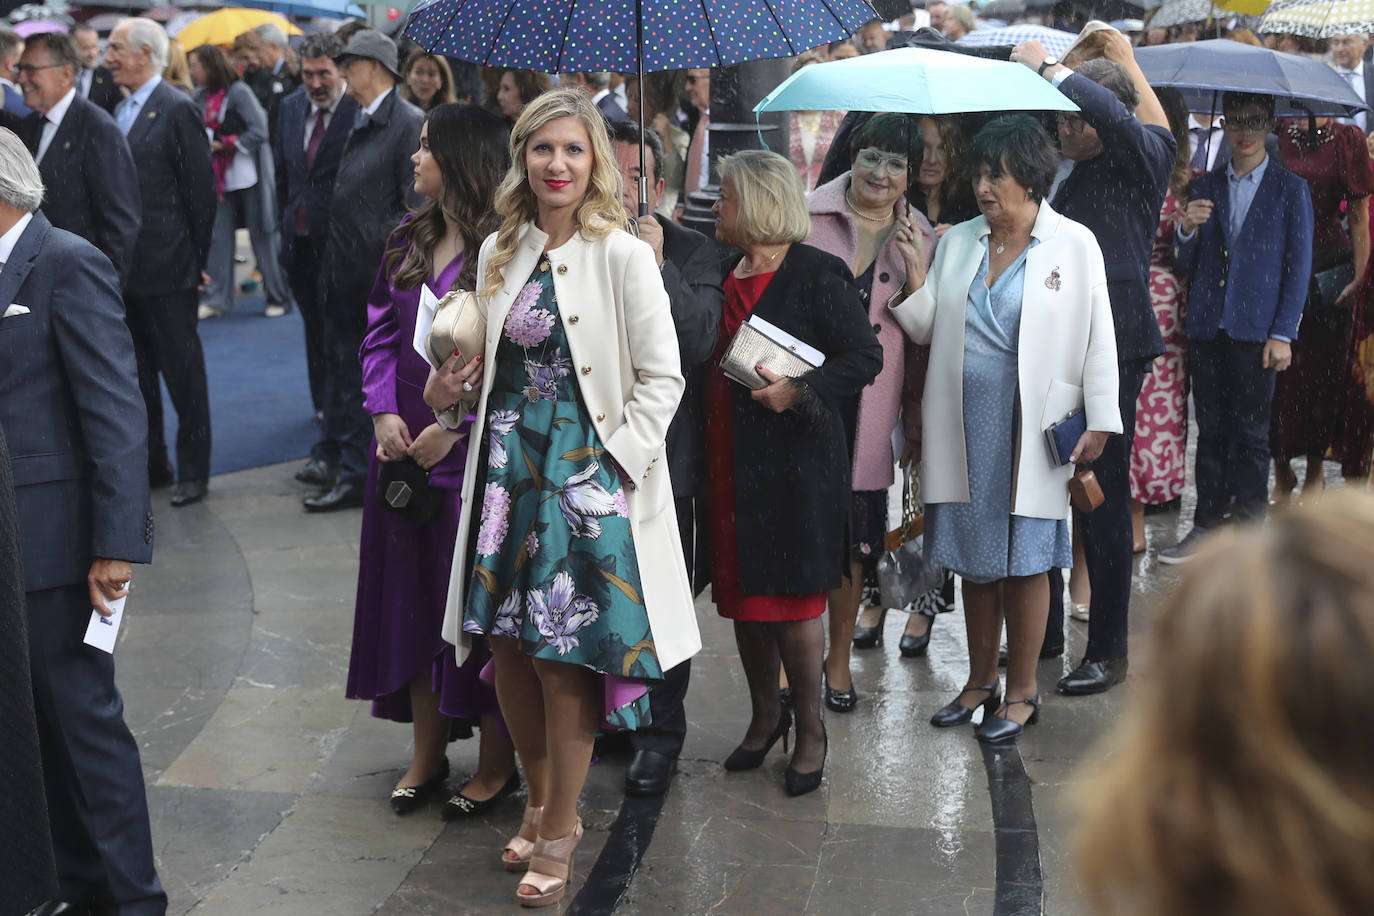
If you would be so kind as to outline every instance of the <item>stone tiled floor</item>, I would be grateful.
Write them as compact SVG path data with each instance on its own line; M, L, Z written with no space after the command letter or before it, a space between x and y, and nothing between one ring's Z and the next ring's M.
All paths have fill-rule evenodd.
M139 570L116 658L130 723L142 749L160 870L175 914L511 913L515 878L498 868L496 851L519 823L520 802L512 799L489 818L445 825L434 808L402 819L389 812L386 795L409 758L409 728L371 718L365 705L343 698L350 642L360 514L305 515L288 465L216 477L206 503L174 511L157 495L158 553L153 567ZM823 789L800 799L786 798L780 780L786 757L776 751L759 771L727 775L718 764L744 733L744 680L730 630L704 601L698 608L706 647L694 664L685 755L642 863L616 911L627 914L700 913L791 914L798 913L991 914L994 906L995 842L987 772L969 729L935 731L925 721L965 680L963 625L958 613L939 619L928 659L902 660L894 646L906 618L889 614L887 648L855 653L855 680L863 699L854 715L829 715L830 757ZM1045 914L1078 913L1067 857L1075 786L1096 740L1129 691L1073 700L1053 695L1052 682L1082 647L1084 625L1070 622L1070 656L1042 665L1046 701L1042 722L1024 735L1020 746L1032 788L1044 876ZM609 754L594 766L583 801L588 833L576 859L579 877L591 870L621 806L624 756ZM1142 631L1170 575L1154 569L1153 547L1140 563L1133 631ZM455 781L475 767L476 741L450 747ZM1177 516L1151 517L1151 542L1173 544Z

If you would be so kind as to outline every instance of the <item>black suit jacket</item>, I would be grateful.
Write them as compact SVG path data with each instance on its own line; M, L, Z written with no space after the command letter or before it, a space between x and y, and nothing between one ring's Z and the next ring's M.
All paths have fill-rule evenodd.
M306 165L305 132L307 121L315 119L315 111L303 86L283 98L279 112L278 127L273 143L281 232L282 262L290 267L292 260L298 206L304 201L309 235L321 240L327 236L333 190L338 168L359 108L358 103L346 95L342 96L329 122L313 166Z
M610 93L595 104L608 121L627 121L631 120L625 109L619 102L615 94Z
M1176 141L1167 129L1142 124L1111 91L1076 73L1061 81L1060 91L1080 106L1082 117L1098 131L1104 151L1092 160L1077 162L1052 199L1051 206L1063 215L1090 228L1103 253L1116 334L1118 360L1125 363L1152 359L1165 351L1149 293L1149 261L1160 212L1177 151Z
M142 222L126 292L130 296L155 296L195 289L207 262L217 202L209 146L201 115L192 99L163 81L152 91L126 138L137 167L142 209Z
M102 65L94 68L91 78L89 90L86 99L112 115L117 106L124 98L123 93L113 79L111 71Z
M702 431L704 422L703 379L716 345L724 298L720 268L720 253L716 241L655 214L664 234L662 278L668 295L679 346L682 372L687 384L676 415L667 433L666 446L673 491L676 499L699 495L704 475L704 442Z
M153 536L147 473L146 413L139 388L132 341L125 321L117 277L108 259L84 239L54 227L40 212L33 215L0 275L0 314L13 303L29 308L28 314L0 319L0 423L9 444L22 541L26 592L85 582L93 556L146 564L151 559Z
M53 225L82 237L102 251L114 265L122 280L128 280L141 223L141 202L138 189L138 173L127 142L110 115L86 99L75 96L38 166L45 188L42 210ZM22 120L18 133L30 152L36 155L45 122L36 112Z

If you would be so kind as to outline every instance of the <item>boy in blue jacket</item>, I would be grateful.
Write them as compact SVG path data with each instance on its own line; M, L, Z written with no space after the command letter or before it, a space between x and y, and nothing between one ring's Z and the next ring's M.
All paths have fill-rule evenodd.
M1191 276L1187 315L1188 367L1199 433L1196 462L1197 505L1192 529L1177 545L1160 552L1161 563L1182 564L1194 557L1200 537L1220 524L1228 511L1239 521L1262 522L1268 506L1269 423L1276 373L1288 368L1308 290L1312 255L1313 211L1307 183L1267 156L1264 138L1274 129L1274 98L1264 95L1227 92L1223 97L1223 130L1233 149L1232 162L1195 179L1173 248L1173 264L1179 276Z

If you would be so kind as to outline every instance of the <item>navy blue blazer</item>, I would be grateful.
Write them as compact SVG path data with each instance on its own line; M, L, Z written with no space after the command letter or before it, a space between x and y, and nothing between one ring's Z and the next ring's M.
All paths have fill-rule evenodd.
M32 113L31 109L24 104L22 92L9 84L3 84L4 109L20 117L24 117Z
M142 210L142 222L126 289L128 296L155 296L197 289L208 258L217 201L208 140L200 111L189 97L164 81L153 90L126 137L137 168Z
M1186 241L1176 235L1172 255L1176 274L1193 277L1189 290L1186 330L1188 339L1211 340L1223 329L1234 340L1261 343L1274 336L1296 340L1310 282L1314 217L1308 184L1271 157L1237 239L1229 238L1230 212L1229 176L1224 166L1196 178L1190 186L1189 199L1209 199L1215 204L1211 217Z
M1050 203L1055 211L1088 227L1095 235L1104 258L1117 341L1117 358L1122 363L1152 359L1165 351L1149 291L1149 264L1152 247L1177 150L1173 135L1162 127L1143 125L1111 91L1076 73L1062 80L1058 89L1080 107L1083 119L1095 128L1103 144L1103 152L1092 160L1076 163Z
M20 237L0 277L0 315L13 303L29 308L28 314L0 319L0 425L9 444L22 542L26 592L84 583L94 557L149 563L152 555L153 529L147 473L146 413L139 388L132 339L125 323L118 278L108 259L88 241L55 227L38 211Z
M52 224L88 240L110 259L123 281L128 279L141 224L141 205L137 170L127 142L110 115L89 100L75 96L38 167L45 187L42 210ZM36 155L45 121L35 112L22 120L17 133L31 153Z
M283 98L278 111L277 128L273 141L280 220L281 260L291 265L296 229L297 209L304 200L309 234L321 241L327 236L334 185L339 165L359 109L357 102L345 94L341 98L328 124L313 166L307 168L305 145L305 123L315 115L305 87L301 86Z

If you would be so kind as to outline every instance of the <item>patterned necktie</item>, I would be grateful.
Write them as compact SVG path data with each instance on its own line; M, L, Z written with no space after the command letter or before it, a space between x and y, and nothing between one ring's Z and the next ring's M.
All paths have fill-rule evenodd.
M318 107L313 128L306 150L306 157L307 169L313 167L326 129L325 120L327 111ZM296 223L296 231L298 235L308 235L308 224L306 212L306 206L304 198L298 208Z
M1195 148L1190 165L1194 170L1206 171L1208 162L1211 130L1205 127L1192 127L1191 132L1195 141Z

